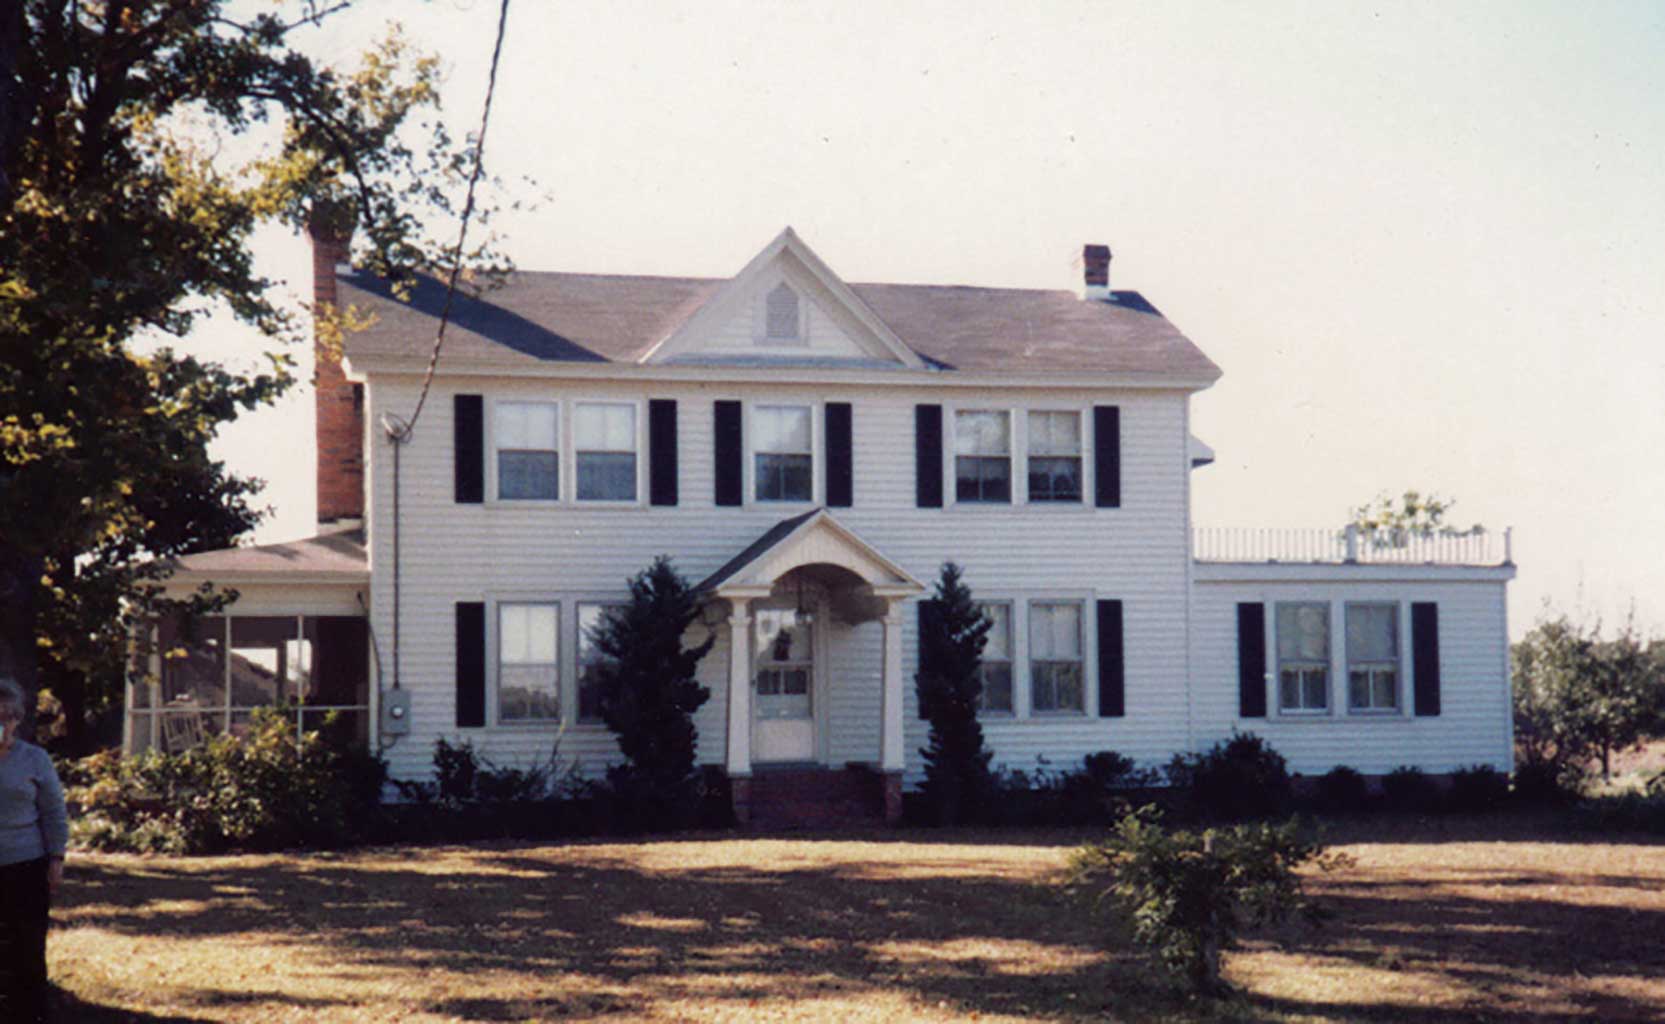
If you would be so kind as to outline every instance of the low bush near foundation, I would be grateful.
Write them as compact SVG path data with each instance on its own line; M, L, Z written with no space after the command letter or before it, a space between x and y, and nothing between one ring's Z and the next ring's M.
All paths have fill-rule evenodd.
M1495 811L1505 807L1510 795L1509 778L1488 765L1477 764L1452 773L1445 803L1448 809L1454 812L1471 814Z
M1146 807L1121 817L1107 840L1077 850L1067 884L1076 895L1110 914L1118 931L1146 950L1171 977L1196 993L1221 991L1220 957L1248 928L1283 921L1297 914L1315 921L1322 915L1305 896L1296 869L1312 860L1331 868L1339 861L1321 858L1322 848L1294 819L1282 825L1258 823L1202 831L1168 830L1154 808Z
M1433 813L1441 809L1441 795L1439 785L1422 770L1413 766L1399 766L1382 779L1383 798L1388 808L1394 812L1423 814Z
M1355 814L1369 810L1370 793L1367 781L1361 773L1351 767L1338 765L1318 778L1313 798L1317 811L1326 814Z
M1234 820L1275 817L1288 812L1292 805L1292 783L1285 759L1262 738L1252 733L1234 733L1229 741L1217 743L1205 753L1175 755L1166 770L1170 785L1184 792L1193 810L1207 819Z
M169 754L154 752L126 759L113 752L94 755L66 767L67 796L78 812L72 816L76 844L91 849L198 854L236 849L272 850L301 846L341 846L357 841L378 827L380 795L386 776L386 764L339 735L333 721L296 741L293 712L269 708L255 713L246 736L222 735L197 748Z

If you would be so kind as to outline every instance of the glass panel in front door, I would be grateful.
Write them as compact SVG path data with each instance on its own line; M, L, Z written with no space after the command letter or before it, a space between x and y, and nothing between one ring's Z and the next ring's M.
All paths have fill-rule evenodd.
M756 615L754 663L757 667L755 682L757 717L761 719L808 719L812 714L813 645L811 623L808 616L789 609L760 609Z

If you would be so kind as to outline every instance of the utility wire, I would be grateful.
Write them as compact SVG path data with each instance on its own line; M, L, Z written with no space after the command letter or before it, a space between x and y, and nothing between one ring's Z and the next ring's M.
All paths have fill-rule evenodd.
M488 82L475 147L474 158L456 243L452 251L446 294L431 354L417 403L408 422L388 424L389 437L397 444L407 441L412 435L425 405L436 372L453 306L469 224L475 207L477 184L482 174L484 148L494 96L510 0L501 0L499 17L488 77Z

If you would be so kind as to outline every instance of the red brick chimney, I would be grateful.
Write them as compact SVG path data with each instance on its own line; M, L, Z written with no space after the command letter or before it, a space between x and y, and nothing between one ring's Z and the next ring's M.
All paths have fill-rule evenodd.
M315 362L317 517L320 524L363 519L363 453L364 439L362 386L347 381L342 370L339 333L315 329ZM320 312L337 306L337 266L349 266L354 220L350 206L315 206L308 225L313 255L313 303Z
M1083 249L1084 279L1084 300L1105 300L1112 298L1109 283L1109 268L1112 257L1110 247L1102 244L1086 244Z

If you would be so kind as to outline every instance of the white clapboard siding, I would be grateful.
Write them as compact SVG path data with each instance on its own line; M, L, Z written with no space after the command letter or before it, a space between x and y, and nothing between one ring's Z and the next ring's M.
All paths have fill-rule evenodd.
M1506 772L1512 769L1505 590L1503 581L1449 582L1363 582L1338 578L1341 568L1330 579L1266 582L1197 582L1193 610L1193 686L1199 747L1228 738L1234 729L1262 735L1288 760L1292 771L1315 776L1341 764L1368 774L1383 774L1405 764L1436 773L1482 763ZM1399 601L1407 638L1410 602L1438 603L1441 676L1441 715L1418 718L1410 714L1412 658L1408 642L1401 656L1405 714L1388 718L1347 714L1345 680L1332 680L1332 703L1338 713L1322 718L1278 717L1275 689L1269 691L1267 718L1240 719L1236 604L1240 602L1266 602L1268 623L1274 622L1277 601ZM1343 624L1332 616L1332 646L1345 644ZM1268 672L1276 675L1276 640L1267 643Z
M436 737L467 738L494 761L525 764L546 756L559 737L560 754L593 774L618 755L610 733L593 726L506 727L458 731L454 726L454 603L509 598L562 600L562 675L572 680L575 601L623 598L626 579L663 553L693 582L703 578L777 522L811 505L713 506L712 403L716 399L815 403L819 439L822 401L848 401L854 405L855 505L833 510L834 517L928 586L945 560L959 561L979 599L1025 600L1053 595L1083 600L1090 646L1094 599L1121 599L1126 619L1127 718L989 722L987 732L999 764L1028 769L1039 755L1061 764L1105 748L1156 761L1186 746L1186 395L1180 391L994 390L731 384L530 381L511 377L462 379L439 377L413 441L401 452L401 680L412 693L412 732L388 753L396 777L426 777ZM454 504L452 395L484 394L489 435L491 401L510 398L560 400L672 398L678 401L679 507L589 507L577 504ZM1121 406L1122 508L1094 509L1090 476L1082 507L915 508L914 405L920 402L981 408ZM871 622L837 636L830 654L840 661L828 696L828 760L834 764L877 757L882 629ZM371 431L369 532L374 579L371 617L386 662L392 635L392 460L378 431ZM713 697L697 716L702 761L723 761L728 653L721 641L700 666ZM904 631L907 759L913 777L926 733L913 708L917 617L909 606ZM417 380L379 376L371 381L367 422L413 407ZM1086 687L1097 692L1090 649ZM571 464L563 464L562 487L570 492ZM816 472L819 489L823 454L818 448Z

